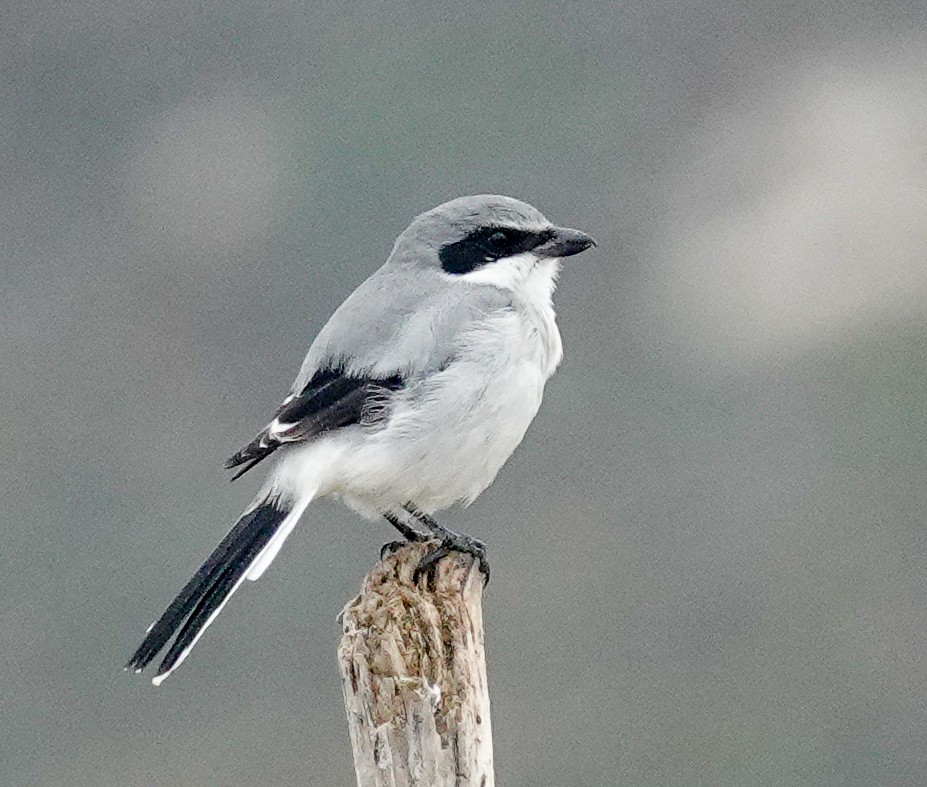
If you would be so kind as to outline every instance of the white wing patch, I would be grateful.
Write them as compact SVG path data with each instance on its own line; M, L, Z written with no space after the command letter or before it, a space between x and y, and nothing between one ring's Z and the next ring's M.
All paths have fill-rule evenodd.
M289 423L285 422L280 422L278 418L276 418L268 425L267 429L268 435L273 437L277 437L289 431L298 425L294 422Z

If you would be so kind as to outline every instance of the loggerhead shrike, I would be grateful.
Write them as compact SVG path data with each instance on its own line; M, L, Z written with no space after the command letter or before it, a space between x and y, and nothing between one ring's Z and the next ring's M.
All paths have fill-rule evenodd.
M551 301L561 260L596 245L585 233L552 225L536 208L507 196L479 195L454 199L418 216L397 239L388 260L342 303L313 342L290 391L270 423L226 463L228 469L239 467L236 478L273 454L276 461L264 486L244 514L148 632L126 667L141 672L179 631L152 680L156 686L178 667L244 579L257 580L271 563L311 500L327 495L338 495L350 508L369 518L385 517L408 540L440 539L440 545L421 562L416 573L429 572L450 550L470 553L489 577L484 544L440 526L430 515L457 502L469 504L487 487L522 440L541 403L544 386L562 358L562 346Z

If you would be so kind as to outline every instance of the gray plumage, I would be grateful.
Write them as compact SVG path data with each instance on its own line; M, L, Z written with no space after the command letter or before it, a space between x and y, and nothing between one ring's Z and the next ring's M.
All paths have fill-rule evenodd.
M340 367L350 372L387 376L395 372L419 373L438 369L453 351L454 343L467 326L482 315L505 307L511 300L507 293L484 285L450 289L442 285L440 269L422 269L397 261L395 251L388 261L352 293L336 311L312 344L290 392L300 391L318 369Z
M243 580L260 578L309 504L315 498L334 494L365 517L384 516L409 538L422 538L421 526L442 542L422 568L428 569L452 548L479 557L488 576L483 544L443 529L430 515L456 502L469 503L485 489L520 442L539 408L545 383L561 360L562 348L551 300L561 260L595 244L580 231L555 227L534 207L505 196L480 195L455 199L418 216L397 239L387 261L342 303L314 340L291 389L268 426L229 460L228 467L243 467L238 474L273 456L272 471L251 507L150 631L128 665L140 672L180 629L154 680L157 684L177 667Z
M353 292L334 313L312 344L291 390L299 391L318 369L330 365L345 364L350 371L387 375L395 371L420 371L437 368L453 350L453 344L470 322L511 304L512 294L491 285L461 283L459 287L450 288L438 260L438 249L488 224L540 230L551 225L541 213L526 203L499 195L479 195L459 198L419 215L397 239L387 261Z

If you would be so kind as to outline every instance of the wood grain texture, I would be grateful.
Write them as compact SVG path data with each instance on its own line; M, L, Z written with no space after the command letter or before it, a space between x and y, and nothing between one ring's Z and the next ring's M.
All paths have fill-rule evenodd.
M361 592L342 611L343 636L338 651L345 703L359 787L441 787L445 785L487 787L494 785L492 741L481 604L483 577L469 557L453 554L439 563L433 587L412 582L412 574L421 557L435 545L431 544L406 544L379 562L363 581Z

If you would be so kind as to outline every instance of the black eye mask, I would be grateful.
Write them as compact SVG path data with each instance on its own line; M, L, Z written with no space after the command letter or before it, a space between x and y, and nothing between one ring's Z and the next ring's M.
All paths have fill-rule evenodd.
M443 271L460 276L501 259L530 251L550 239L553 235L548 229L537 232L505 227L490 226L477 229L461 240L443 246L438 253Z

